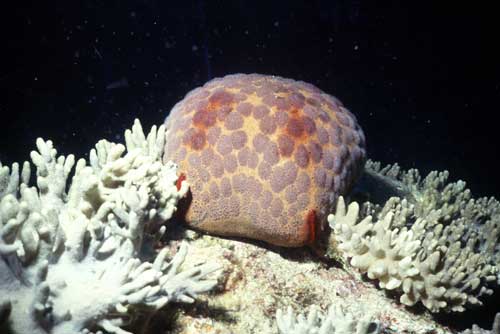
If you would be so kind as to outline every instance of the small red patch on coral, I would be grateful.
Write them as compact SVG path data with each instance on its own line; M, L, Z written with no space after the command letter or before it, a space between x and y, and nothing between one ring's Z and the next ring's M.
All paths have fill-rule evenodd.
M186 180L186 175L183 173L181 173L178 178L176 182L176 187L178 191L180 190L182 183L182 182Z
M316 236L317 220L316 213L314 209L310 209L307 214L306 218L306 222L308 230L308 238L307 242L308 244L312 244L316 240Z

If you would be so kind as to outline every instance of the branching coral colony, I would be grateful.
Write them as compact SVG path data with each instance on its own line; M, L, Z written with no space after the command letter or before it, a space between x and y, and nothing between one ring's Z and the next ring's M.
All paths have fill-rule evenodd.
M173 162L161 163L165 137L164 127L153 128L146 138L137 120L132 129L125 132L126 146L101 140L90 153L90 166L83 158L76 162L72 155L58 157L51 141L37 140L38 152L31 152L31 159L36 168L36 186L29 187L30 164L25 162L20 172L18 163L9 168L0 166L0 320L8 318L9 325L15 333L88 333L103 330L109 333L130 333L122 329L135 307L142 306L154 311L172 301L191 302L197 294L211 289L217 282L209 275L218 269L218 265L206 264L193 266L189 269L181 268L187 254L187 245L183 244L171 260L165 248L150 262L143 261L144 249L151 247L154 239L166 231L164 226L151 235L146 233L147 222L168 220L175 210L177 202L188 190L187 182L177 183L176 166Z
M464 311L466 307L483 304L479 297L493 293L491 287L500 281L500 275L497 269L500 264L500 203L493 198L474 199L462 181L447 184L448 172L432 172L422 179L416 170L403 171L396 165L381 168L380 164L368 161L365 168L367 177L375 178L379 184L399 195L391 197L382 205L366 202L360 206L357 202L350 203L347 207L342 196L338 201L336 212L328 217L329 223L333 230L330 241L333 251L337 250L348 259L349 263L372 279L378 280L380 288L400 291L400 302L406 305L413 305L419 301L432 312L449 311Z

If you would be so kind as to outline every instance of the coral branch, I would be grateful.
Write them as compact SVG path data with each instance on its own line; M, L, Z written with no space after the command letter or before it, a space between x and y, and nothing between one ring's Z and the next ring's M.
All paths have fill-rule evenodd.
M36 167L36 187L29 187L30 166L26 162L19 173L19 164L13 164L11 169L0 166L0 315L10 309L10 324L15 333L89 333L100 328L109 333L130 333L122 329L134 307L143 305L154 311L173 301L192 302L198 294L210 290L217 281L209 276L220 268L213 264L203 264L186 270L182 267L187 255L187 244L182 244L173 259L164 248L152 262L142 261L141 250L155 239L145 236L148 222L165 221L171 217L179 200L187 193L189 185L185 182L177 188L177 167L173 162L161 163L165 137L164 127L153 127L148 136L144 135L140 123L136 121L133 127L125 132L126 146L101 140L90 153L90 166L83 158L75 162L73 155L59 157L51 141L37 140L37 150L31 153L32 162ZM165 226L158 231L148 228L148 232L164 234Z
M327 217L332 229L331 246L348 258L351 264L372 279L378 280L380 288L401 291L400 302L410 306L419 301L432 312L447 311L464 311L467 306L482 304L480 297L492 293L491 285L500 279L497 268L500 264L500 204L493 198L473 199L464 182L446 183L448 172L432 172L423 180L415 169L404 173L397 165L380 168L379 163L367 162L367 170L403 193L407 194L404 198L392 197L382 206L368 202L360 209L359 204L353 202L346 208L343 198L339 198L335 214Z

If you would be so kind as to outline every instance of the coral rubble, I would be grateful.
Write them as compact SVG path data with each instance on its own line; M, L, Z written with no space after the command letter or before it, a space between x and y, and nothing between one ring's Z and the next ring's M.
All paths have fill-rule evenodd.
M17 163L10 168L0 165L0 321L8 321L8 326L16 333L89 333L103 330L109 333L131 333L123 329L134 316L134 310L140 307L154 311L173 301L190 302L200 293L211 289L217 282L208 275L218 269L217 265L204 264L187 267L184 263L188 246L184 242L174 256L164 248L147 262L148 254L153 254L153 243L165 230L165 226L158 228L155 222L168 220L176 209L177 202L188 190L188 182L178 182L177 167L173 162L161 163L165 137L164 127L153 127L147 138L137 120L132 129L125 132L126 146L101 140L90 153L90 165L82 158L75 163L74 155L58 156L51 141L37 140L38 151L31 152L31 159L36 168L36 186L29 186L30 164L26 162L20 171Z

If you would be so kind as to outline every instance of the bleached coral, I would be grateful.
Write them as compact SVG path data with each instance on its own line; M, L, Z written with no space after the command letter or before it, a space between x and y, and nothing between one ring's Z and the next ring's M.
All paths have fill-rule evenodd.
M343 199L339 198L336 213L327 217L333 230L331 244L350 260L351 265L366 273L370 279L377 279L381 288L401 291L400 301L406 305L413 305L419 301L432 312L445 311L463 311L468 305L482 305L480 297L492 293L491 286L498 279L500 206L494 198L473 199L464 182L447 183L448 173L431 172L423 181L416 170L402 172L396 164L382 169L378 165L369 161L366 170L396 189L399 194L406 194L403 198L391 196L383 206L367 202L360 208L358 203L352 202L347 209Z
M279 333L284 334L332 334L336 333L345 334L378 334L380 331L380 322L374 321L372 316L367 315L359 320L355 320L352 314L343 310L339 305L331 305L327 313L325 314L319 311L317 307L311 307L307 316L304 314L295 315L291 307L288 307L286 314L281 309L277 309L276 318Z
M173 301L191 302L197 294L210 290L217 281L208 277L219 266L206 264L193 266L188 269L182 267L187 253L187 244L182 244L172 259L165 248L150 262L143 260L153 249L153 242L165 232L165 225L157 229L155 223L169 219L175 210L177 203L188 191L188 182L178 182L177 167L173 162L162 164L161 159L165 138L164 127L153 127L147 138L137 120L132 129L125 132L126 146L101 140L90 153L90 166L82 158L75 163L74 155L58 156L51 141L37 140L38 151L31 152L31 159L36 168L36 187L29 187L30 164L25 162L21 170L15 162L11 168L0 166L0 320L8 315L10 326L15 333L88 333L101 330L111 333L130 333L122 328L134 315L133 309L140 306L154 311Z

